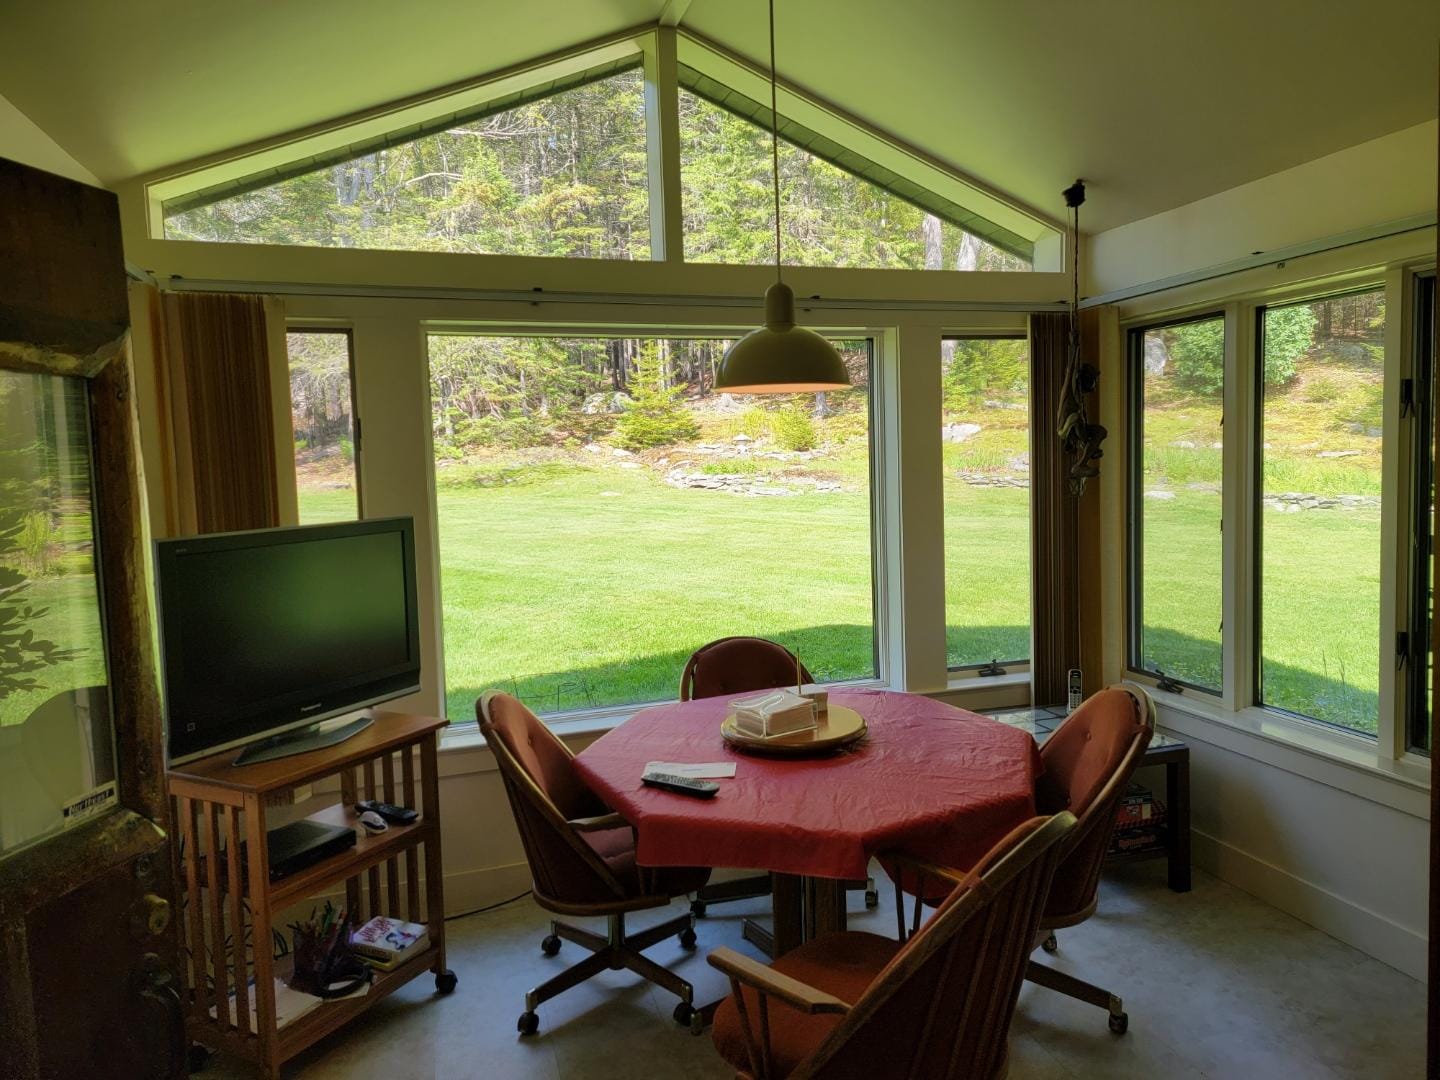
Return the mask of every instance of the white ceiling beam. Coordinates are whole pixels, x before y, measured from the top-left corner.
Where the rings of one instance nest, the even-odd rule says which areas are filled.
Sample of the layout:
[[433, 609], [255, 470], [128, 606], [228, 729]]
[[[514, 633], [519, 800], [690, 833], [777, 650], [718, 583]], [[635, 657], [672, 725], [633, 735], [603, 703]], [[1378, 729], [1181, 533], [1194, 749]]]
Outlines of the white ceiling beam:
[[667, 0], [658, 18], [658, 25], [669, 27], [678, 27], [682, 21], [691, 4], [692, 0]]

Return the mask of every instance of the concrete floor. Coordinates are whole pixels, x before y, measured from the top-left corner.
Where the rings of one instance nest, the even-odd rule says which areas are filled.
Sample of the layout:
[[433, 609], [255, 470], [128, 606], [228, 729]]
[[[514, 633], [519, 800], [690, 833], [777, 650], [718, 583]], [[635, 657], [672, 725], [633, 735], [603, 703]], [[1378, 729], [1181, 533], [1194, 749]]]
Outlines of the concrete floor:
[[[1424, 1068], [1424, 987], [1413, 979], [1197, 870], [1194, 891], [1180, 896], [1165, 889], [1163, 861], [1123, 866], [1106, 880], [1097, 917], [1060, 935], [1060, 955], [1047, 959], [1123, 996], [1131, 1026], [1123, 1038], [1109, 1034], [1104, 1013], [1029, 984], [1024, 988], [1012, 1033], [1011, 1080], [1250, 1078], [1322, 1080], [1421, 1076]], [[543, 957], [538, 946], [549, 919], [528, 898], [498, 910], [450, 922], [451, 965], [459, 977], [459, 989], [449, 998], [435, 998], [429, 978], [421, 978], [286, 1068], [287, 1080], [478, 1078], [536, 1078], [578, 1080], [732, 1077], [705, 1036], [693, 1037], [671, 1021], [674, 999], [625, 972], [608, 972], [540, 1007], [541, 1033], [523, 1040], [514, 1031], [524, 991], [583, 954], [568, 942], [554, 960]], [[765, 910], [763, 900], [717, 906], [699, 925], [701, 949], [686, 955], [674, 941], [660, 944], [649, 953], [695, 983], [698, 1001], [720, 997], [727, 984], [703, 959], [705, 950], [721, 943], [741, 948], [740, 914]], [[851, 894], [852, 927], [893, 934], [892, 894], [882, 876], [880, 911], [862, 914], [859, 894]], [[201, 1075], [210, 1080], [253, 1075], [243, 1063], [217, 1056]], [[633, 918], [635, 927], [648, 926], [653, 916]]]

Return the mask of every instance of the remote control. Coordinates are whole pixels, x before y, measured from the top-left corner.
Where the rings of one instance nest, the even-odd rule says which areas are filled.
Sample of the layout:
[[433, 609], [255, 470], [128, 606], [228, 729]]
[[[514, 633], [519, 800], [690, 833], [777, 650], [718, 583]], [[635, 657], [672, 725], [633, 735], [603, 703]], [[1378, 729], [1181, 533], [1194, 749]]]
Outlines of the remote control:
[[712, 781], [701, 780], [670, 773], [647, 773], [642, 778], [642, 783], [676, 793], [704, 799], [713, 798], [719, 790], [719, 785]]
[[363, 813], [369, 811], [376, 813], [385, 821], [393, 824], [408, 825], [414, 823], [419, 817], [418, 811], [401, 806], [370, 800], [363, 800], [356, 803], [356, 813]]

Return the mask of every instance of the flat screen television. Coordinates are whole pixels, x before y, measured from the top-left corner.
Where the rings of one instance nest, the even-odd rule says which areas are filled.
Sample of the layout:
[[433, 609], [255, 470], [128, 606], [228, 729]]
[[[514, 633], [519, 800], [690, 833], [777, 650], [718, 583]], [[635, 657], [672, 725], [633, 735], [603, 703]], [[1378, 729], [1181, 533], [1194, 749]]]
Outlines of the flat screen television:
[[266, 748], [249, 747], [250, 759], [263, 760], [335, 741], [345, 735], [295, 743], [296, 733], [323, 720], [419, 690], [420, 667], [413, 519], [397, 518], [220, 534], [156, 542], [156, 570], [169, 760], [175, 763], [268, 739]]

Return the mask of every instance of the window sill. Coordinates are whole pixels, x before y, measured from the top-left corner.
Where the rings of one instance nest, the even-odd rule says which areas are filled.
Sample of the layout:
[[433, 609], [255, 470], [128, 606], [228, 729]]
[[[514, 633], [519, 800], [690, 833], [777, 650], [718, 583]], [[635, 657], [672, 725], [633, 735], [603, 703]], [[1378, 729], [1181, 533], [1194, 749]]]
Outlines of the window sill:
[[1008, 670], [1004, 675], [990, 676], [981, 676], [951, 671], [946, 689], [946, 693], [961, 693], [1001, 687], [1028, 686], [1031, 680], [1031, 675], [1028, 666], [1022, 670]]
[[[461, 724], [452, 724], [442, 732], [439, 749], [441, 776], [493, 771], [495, 767], [488, 751], [488, 745], [476, 722], [471, 721]], [[563, 715], [546, 723], [562, 741], [586, 744], [623, 723], [638, 711], [666, 702], [653, 702], [641, 705], [604, 708]], [[823, 684], [824, 688], [830, 691], [865, 689], [890, 689], [880, 681], [872, 679]], [[992, 683], [997, 680], [978, 680]]]
[[1162, 726], [1183, 737], [1188, 737], [1426, 819], [1431, 771], [1429, 763], [1410, 755], [1399, 760], [1382, 757], [1375, 743], [1366, 737], [1326, 730], [1314, 724], [1257, 707], [1234, 711], [1192, 692], [1181, 694], [1156, 689], [1153, 679], [1130, 672], [1127, 677], [1147, 687], [1159, 711]]

